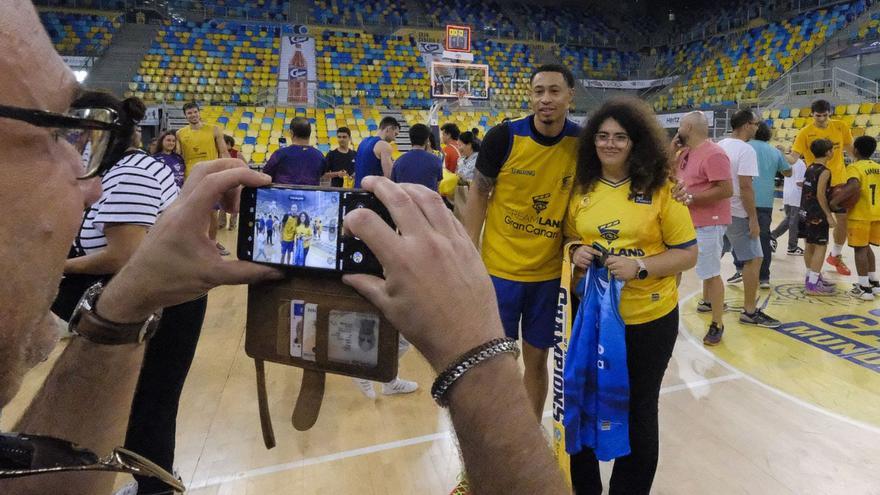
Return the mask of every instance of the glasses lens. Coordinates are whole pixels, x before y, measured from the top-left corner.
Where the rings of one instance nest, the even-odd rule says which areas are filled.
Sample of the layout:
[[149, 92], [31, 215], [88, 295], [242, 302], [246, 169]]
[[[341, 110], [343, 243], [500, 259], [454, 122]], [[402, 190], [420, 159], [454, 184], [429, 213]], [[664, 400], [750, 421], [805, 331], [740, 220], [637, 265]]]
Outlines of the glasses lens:
[[[83, 172], [82, 177], [92, 177], [99, 173], [101, 164], [106, 153], [108, 144], [111, 136], [111, 131], [96, 129], [62, 129], [65, 139], [76, 148], [82, 157], [83, 165]], [[112, 123], [115, 118], [115, 113], [111, 110], [102, 108], [90, 109], [73, 109], [68, 115], [80, 119], [86, 119], [104, 123]]]

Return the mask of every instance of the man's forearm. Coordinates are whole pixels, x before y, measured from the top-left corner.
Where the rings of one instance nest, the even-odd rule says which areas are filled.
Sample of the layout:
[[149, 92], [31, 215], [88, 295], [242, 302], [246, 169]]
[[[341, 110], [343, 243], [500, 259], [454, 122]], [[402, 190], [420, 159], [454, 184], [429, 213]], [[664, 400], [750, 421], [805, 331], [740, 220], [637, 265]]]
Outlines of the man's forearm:
[[[61, 355], [38, 393], [15, 427], [15, 431], [54, 436], [79, 444], [103, 456], [123, 443], [133, 395], [144, 353], [144, 345], [105, 346], [91, 343], [80, 337], [74, 337]], [[76, 473], [41, 476], [0, 483], [0, 492], [20, 494], [44, 494], [55, 493], [98, 494], [111, 493], [116, 473]]]
[[757, 213], [755, 203], [754, 191], [750, 182], [747, 187], [741, 183], [741, 199], [747, 215], [750, 220], [757, 220]]
[[488, 197], [480, 191], [478, 186], [472, 185], [468, 189], [466, 206], [463, 218], [466, 231], [473, 242], [475, 246], [479, 247], [481, 231], [484, 223], [488, 206]]
[[118, 272], [128, 259], [117, 259], [108, 248], [99, 252], [75, 258], [70, 258], [65, 261], [64, 274], [79, 274], [102, 275], [112, 274]]
[[541, 428], [527, 406], [528, 402], [516, 360], [509, 354], [482, 363], [459, 379], [450, 391], [450, 412], [464, 462], [468, 479], [475, 493], [534, 494], [564, 494], [570, 492]]
[[693, 194], [691, 205], [703, 205], [712, 204], [720, 200], [728, 198], [732, 196], [732, 187], [728, 181], [726, 185], [721, 183], [715, 183], [711, 185], [709, 189]]

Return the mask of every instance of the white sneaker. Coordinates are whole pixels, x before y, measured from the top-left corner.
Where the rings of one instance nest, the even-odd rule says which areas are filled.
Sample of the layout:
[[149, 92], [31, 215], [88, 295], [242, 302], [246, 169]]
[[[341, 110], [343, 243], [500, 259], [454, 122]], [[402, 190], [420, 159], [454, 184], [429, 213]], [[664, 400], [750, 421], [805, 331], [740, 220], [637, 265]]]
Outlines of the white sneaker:
[[363, 379], [359, 379], [353, 378], [353, 381], [358, 387], [365, 396], [370, 399], [376, 399], [376, 394], [372, 382], [368, 380]]
[[137, 495], [138, 489], [138, 485], [137, 481], [131, 481], [125, 485], [113, 494], [115, 495]]
[[403, 380], [398, 377], [394, 381], [383, 384], [383, 395], [406, 394], [414, 392], [418, 389], [418, 384], [413, 381]]

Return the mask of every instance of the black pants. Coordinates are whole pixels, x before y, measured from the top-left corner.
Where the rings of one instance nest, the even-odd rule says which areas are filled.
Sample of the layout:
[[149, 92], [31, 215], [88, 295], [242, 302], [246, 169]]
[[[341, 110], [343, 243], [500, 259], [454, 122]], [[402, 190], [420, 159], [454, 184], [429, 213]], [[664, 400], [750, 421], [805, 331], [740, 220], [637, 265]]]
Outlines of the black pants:
[[[126, 448], [144, 456], [172, 473], [174, 457], [177, 413], [181, 392], [192, 362], [204, 319], [207, 305], [207, 294], [195, 300], [165, 309], [156, 333], [146, 346], [145, 356], [131, 408], [125, 442]], [[136, 476], [140, 495], [163, 493], [168, 487], [156, 479]]]
[[[668, 314], [656, 320], [643, 324], [626, 326], [627, 365], [630, 384], [629, 415], [629, 433], [631, 453], [615, 460], [610, 484], [610, 495], [649, 495], [657, 465], [659, 452], [658, 403], [661, 383], [675, 344], [678, 330], [679, 314], [677, 308]], [[592, 449], [586, 449], [570, 457], [572, 485], [577, 495], [601, 495], [602, 491], [599, 464]]]

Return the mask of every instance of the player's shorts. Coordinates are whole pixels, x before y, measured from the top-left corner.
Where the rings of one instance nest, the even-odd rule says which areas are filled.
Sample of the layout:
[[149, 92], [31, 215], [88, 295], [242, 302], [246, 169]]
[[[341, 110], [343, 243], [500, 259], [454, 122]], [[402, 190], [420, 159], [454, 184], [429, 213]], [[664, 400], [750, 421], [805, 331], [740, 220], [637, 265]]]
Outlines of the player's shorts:
[[750, 237], [749, 224], [748, 218], [732, 217], [732, 222], [726, 229], [726, 235], [738, 260], [744, 262], [763, 257], [763, 253], [760, 241], [760, 237]]
[[880, 221], [847, 220], [847, 233], [848, 245], [851, 247], [865, 247], [869, 244], [874, 245], [880, 245]]
[[289, 253], [292, 253], [294, 249], [295, 241], [283, 241], [282, 239], [281, 246], [282, 255]]
[[698, 254], [697, 262], [695, 270], [700, 280], [706, 280], [720, 275], [721, 271], [721, 260], [723, 248], [723, 239], [727, 226], [724, 225], [696, 227]]
[[804, 236], [807, 243], [818, 245], [827, 245], [829, 238], [829, 225], [826, 218], [808, 217], [806, 219]]
[[534, 347], [544, 349], [553, 348], [556, 313], [560, 283], [560, 278], [542, 282], [525, 282], [513, 281], [492, 276], [491, 278], [494, 286], [502, 323], [507, 336], [514, 339], [518, 339], [520, 326], [522, 327], [522, 339]]

